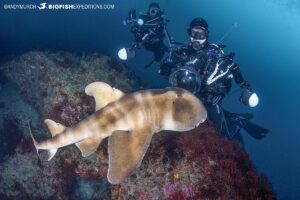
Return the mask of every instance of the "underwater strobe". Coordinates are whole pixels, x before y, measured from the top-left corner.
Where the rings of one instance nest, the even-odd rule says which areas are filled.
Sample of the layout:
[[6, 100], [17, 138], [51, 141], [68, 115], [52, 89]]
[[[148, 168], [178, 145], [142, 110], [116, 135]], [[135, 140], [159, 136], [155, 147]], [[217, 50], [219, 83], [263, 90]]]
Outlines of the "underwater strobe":
[[240, 100], [242, 103], [250, 107], [254, 107], [258, 105], [259, 101], [259, 99], [256, 93], [254, 93], [248, 90], [244, 90], [241, 95]]
[[135, 57], [135, 51], [134, 49], [126, 48], [121, 48], [118, 52], [118, 57], [122, 60], [127, 60]]

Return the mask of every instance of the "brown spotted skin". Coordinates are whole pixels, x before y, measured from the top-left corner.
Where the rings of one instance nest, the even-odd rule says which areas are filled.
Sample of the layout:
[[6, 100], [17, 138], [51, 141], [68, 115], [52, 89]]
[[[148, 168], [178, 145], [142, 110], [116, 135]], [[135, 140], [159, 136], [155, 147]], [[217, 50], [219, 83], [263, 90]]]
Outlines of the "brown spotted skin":
[[173, 119], [177, 125], [177, 130], [180, 131], [186, 131], [189, 126], [191, 130], [192, 129], [194, 128], [198, 125], [197, 123], [195, 127], [195, 121], [201, 120], [200, 121], [200, 123], [204, 122], [207, 117], [207, 112], [200, 100], [193, 95], [189, 93], [182, 93], [173, 103], [173, 107], [175, 107], [171, 110], [173, 111], [172, 115]]
[[206, 110], [200, 100], [192, 94], [184, 89], [174, 88], [165, 88], [167, 89], [147, 90], [141, 91], [126, 95], [115, 101], [110, 103], [73, 127], [66, 128], [63, 132], [48, 140], [36, 144], [38, 149], [55, 149], [82, 141], [83, 140], [90, 137], [95, 137], [104, 138], [110, 136], [114, 130], [131, 131], [136, 127], [140, 127], [145, 123], [151, 124], [153, 132], [154, 133], [164, 130], [183, 131], [189, 130], [194, 128], [205, 120], [207, 116]]

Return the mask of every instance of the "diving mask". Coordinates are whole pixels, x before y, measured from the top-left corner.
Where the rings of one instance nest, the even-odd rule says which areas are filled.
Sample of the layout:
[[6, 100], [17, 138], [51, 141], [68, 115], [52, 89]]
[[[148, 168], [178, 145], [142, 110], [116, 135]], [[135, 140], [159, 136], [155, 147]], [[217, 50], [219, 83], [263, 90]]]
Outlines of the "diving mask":
[[152, 18], [157, 16], [158, 12], [159, 14], [159, 9], [155, 7], [149, 9], [149, 13]]

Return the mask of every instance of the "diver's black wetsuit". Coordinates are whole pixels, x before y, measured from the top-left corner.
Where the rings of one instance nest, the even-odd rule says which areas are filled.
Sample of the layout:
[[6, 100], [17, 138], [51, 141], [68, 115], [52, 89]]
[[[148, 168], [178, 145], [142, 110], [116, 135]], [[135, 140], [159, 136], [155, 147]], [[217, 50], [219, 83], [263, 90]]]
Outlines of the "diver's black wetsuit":
[[220, 47], [214, 44], [207, 43], [204, 47], [199, 50], [194, 50], [192, 46], [188, 45], [182, 47], [176, 51], [172, 52], [171, 56], [166, 61], [162, 63], [160, 72], [162, 75], [169, 76], [174, 67], [190, 66], [200, 73], [201, 80], [202, 84], [201, 87], [200, 92], [196, 94], [200, 97], [203, 102], [209, 106], [215, 105], [221, 102], [226, 93], [230, 91], [232, 84], [232, 79], [234, 79], [236, 83], [244, 89], [251, 89], [250, 86], [244, 79], [237, 64], [233, 62], [233, 58], [234, 54], [225, 55]]
[[164, 35], [164, 28], [165, 24], [163, 14], [160, 10], [160, 13], [158, 13], [157, 17], [151, 18], [149, 12], [142, 12], [139, 17], [139, 19], [143, 19], [144, 23], [143, 25], [139, 25], [136, 23], [132, 24], [131, 30], [134, 35], [135, 40], [133, 44], [138, 46], [143, 45], [147, 50], [152, 51], [154, 55], [154, 60], [159, 63], [162, 59], [167, 49], [163, 41]]
[[[251, 90], [250, 86], [244, 79], [237, 64], [233, 62], [233, 53], [224, 56], [223, 50], [217, 45], [206, 42], [204, 46], [198, 50], [196, 50], [190, 45], [184, 45], [173, 51], [167, 59], [160, 65], [160, 73], [164, 76], [169, 77], [172, 72], [177, 69], [186, 66], [192, 67], [195, 70], [200, 74], [201, 84], [200, 90], [196, 92], [196, 95], [202, 100], [206, 107], [208, 112], [208, 117], [221, 131], [227, 138], [240, 137], [239, 132], [241, 128], [245, 128], [245, 124], [249, 122], [249, 119], [253, 117], [251, 114], [240, 114], [240, 115], [228, 112], [220, 107], [223, 97], [230, 91], [232, 84], [232, 78], [242, 89]], [[258, 135], [253, 137], [260, 139]], [[265, 128], [263, 132], [267, 131]], [[254, 132], [259, 130], [255, 129]]]

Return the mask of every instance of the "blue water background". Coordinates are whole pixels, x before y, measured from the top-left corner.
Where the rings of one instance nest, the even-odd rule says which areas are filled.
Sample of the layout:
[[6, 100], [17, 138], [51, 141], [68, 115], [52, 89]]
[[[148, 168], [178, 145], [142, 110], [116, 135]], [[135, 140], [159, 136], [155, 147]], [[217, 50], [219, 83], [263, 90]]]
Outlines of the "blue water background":
[[[300, 119], [299, 115], [300, 89], [300, 1], [294, 0], [225, 0], [161, 0], [159, 2], [170, 22], [168, 26], [170, 32], [177, 41], [188, 42], [186, 29], [191, 19], [198, 16], [205, 18], [208, 22], [210, 27], [210, 41], [216, 42], [232, 27], [232, 23], [237, 22], [239, 26], [222, 42], [227, 45], [226, 52], [234, 51], [236, 55], [235, 60], [240, 66], [246, 80], [250, 82], [260, 98], [260, 104], [255, 108], [247, 108], [237, 100], [241, 91], [235, 86], [230, 94], [224, 101], [224, 107], [235, 112], [252, 112], [255, 116], [255, 121], [271, 130], [270, 134], [260, 142], [244, 134], [246, 148], [257, 169], [267, 175], [274, 187], [279, 199], [300, 199]], [[3, 0], [0, 4], [0, 56], [15, 55], [34, 49], [65, 50], [75, 52], [95, 52], [104, 53], [116, 57], [116, 53], [119, 48], [130, 45], [133, 38], [128, 27], [122, 25], [122, 21], [127, 15], [129, 9], [135, 8], [139, 11], [145, 10], [151, 1], [131, 0], [110, 0], [76, 1], [80, 3], [102, 3], [113, 4], [115, 8], [111, 10], [78, 10], [72, 11], [60, 10], [56, 11], [22, 10], [3, 10], [3, 4], [18, 3], [36, 3], [34, 0], [15, 1]], [[158, 66], [156, 65], [146, 71], [143, 67], [146, 62], [151, 60], [151, 54], [142, 50], [137, 54], [137, 58], [127, 63], [128, 68], [132, 70], [150, 87], [163, 87], [168, 83], [157, 74]], [[47, 3], [71, 3], [75, 1], [65, 0], [55, 1], [46, 0]]]

